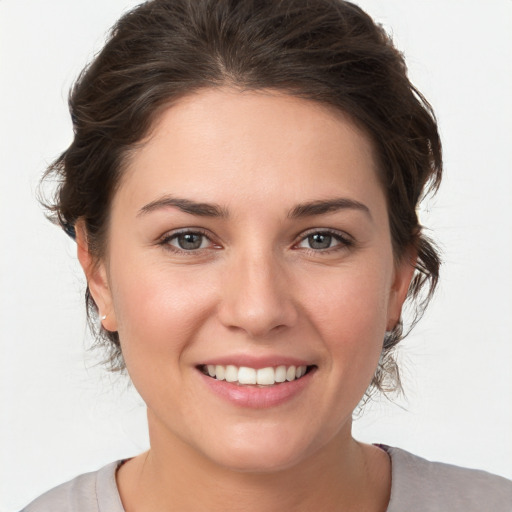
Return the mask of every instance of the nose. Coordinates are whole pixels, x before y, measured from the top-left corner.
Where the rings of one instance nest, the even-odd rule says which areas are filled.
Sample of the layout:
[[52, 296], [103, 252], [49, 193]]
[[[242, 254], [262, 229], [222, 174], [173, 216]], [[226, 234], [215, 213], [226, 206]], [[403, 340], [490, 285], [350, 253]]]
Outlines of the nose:
[[297, 307], [293, 300], [291, 283], [283, 266], [270, 254], [260, 253], [239, 257], [232, 261], [223, 279], [222, 299], [219, 305], [218, 313], [221, 323], [229, 328], [243, 331], [252, 338], [264, 338], [296, 323], [298, 316]]

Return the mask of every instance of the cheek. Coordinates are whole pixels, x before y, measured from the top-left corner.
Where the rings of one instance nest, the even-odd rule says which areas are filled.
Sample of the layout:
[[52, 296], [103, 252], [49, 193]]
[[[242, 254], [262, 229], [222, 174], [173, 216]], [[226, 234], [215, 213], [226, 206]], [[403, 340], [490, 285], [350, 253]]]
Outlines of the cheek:
[[186, 268], [183, 272], [170, 271], [169, 268], [158, 264], [154, 265], [127, 265], [123, 263], [122, 268], [118, 268], [116, 274], [112, 276], [114, 303], [122, 352], [128, 373], [134, 385], [149, 408], [157, 412], [160, 418], [176, 418], [176, 409], [180, 408], [182, 415], [187, 416], [187, 412], [196, 403], [183, 373], [189, 350], [206, 320], [211, 314], [211, 289], [204, 287], [199, 288], [202, 277], [196, 272], [195, 278]]
[[129, 367], [134, 360], [148, 360], [156, 356], [172, 355], [176, 358], [176, 351], [182, 351], [211, 312], [211, 289], [205, 285], [200, 272], [195, 269], [193, 274], [187, 267], [180, 272], [172, 271], [162, 264], [150, 265], [138, 265], [136, 261], [130, 262], [125, 261], [112, 276], [114, 305], [123, 353]]
[[390, 280], [385, 266], [378, 262], [372, 265], [367, 265], [356, 270], [345, 271], [341, 269], [337, 270], [335, 275], [325, 276], [317, 275], [312, 277], [313, 286], [308, 287], [314, 293], [309, 293], [304, 304], [312, 324], [319, 334], [332, 358], [332, 364], [345, 373], [351, 373], [365, 369], [364, 375], [372, 375], [379, 359], [386, 328]]

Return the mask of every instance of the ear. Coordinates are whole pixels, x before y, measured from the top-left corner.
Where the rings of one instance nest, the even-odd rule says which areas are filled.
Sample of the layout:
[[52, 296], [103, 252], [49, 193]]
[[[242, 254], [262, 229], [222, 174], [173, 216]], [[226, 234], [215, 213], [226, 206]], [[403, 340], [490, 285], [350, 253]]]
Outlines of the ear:
[[98, 309], [98, 313], [102, 326], [109, 331], [117, 331], [117, 323], [113, 306], [111, 290], [109, 285], [105, 263], [92, 255], [89, 248], [84, 220], [78, 220], [75, 226], [78, 259], [81, 265], [86, 277], [90, 293]]
[[415, 271], [415, 266], [417, 258], [417, 254], [415, 250], [411, 249], [404, 254], [400, 261], [396, 264], [392, 284], [390, 291], [388, 306], [388, 316], [386, 330], [391, 331], [396, 325], [400, 319], [403, 305], [407, 296], [408, 290]]

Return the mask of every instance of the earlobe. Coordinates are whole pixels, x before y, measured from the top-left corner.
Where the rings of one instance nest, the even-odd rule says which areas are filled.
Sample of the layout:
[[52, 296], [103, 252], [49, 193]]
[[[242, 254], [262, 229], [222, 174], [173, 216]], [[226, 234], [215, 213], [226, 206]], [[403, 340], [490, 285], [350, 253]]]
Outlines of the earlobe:
[[386, 327], [386, 331], [391, 331], [396, 325], [400, 319], [403, 305], [406, 299], [410, 284], [414, 275], [417, 256], [416, 252], [409, 251], [396, 266], [392, 285], [390, 293], [388, 308], [388, 319]]
[[90, 253], [87, 237], [87, 232], [83, 220], [78, 220], [75, 226], [77, 249], [77, 256], [86, 277], [90, 293], [98, 309], [98, 315], [101, 323], [104, 328], [109, 331], [117, 331], [117, 324], [113, 308], [113, 304], [111, 292], [107, 276], [107, 272], [103, 261], [98, 261], [96, 257]]

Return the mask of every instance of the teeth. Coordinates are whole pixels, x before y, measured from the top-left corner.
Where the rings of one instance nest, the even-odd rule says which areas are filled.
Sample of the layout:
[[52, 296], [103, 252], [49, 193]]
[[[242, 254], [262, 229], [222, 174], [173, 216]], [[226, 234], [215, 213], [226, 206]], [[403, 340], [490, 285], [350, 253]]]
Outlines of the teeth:
[[238, 379], [237, 379], [240, 384], [255, 384], [257, 383], [256, 376], [256, 370], [252, 368], [244, 367], [240, 367], [238, 371]]
[[279, 383], [285, 382], [286, 380], [287, 369], [286, 366], [280, 366], [275, 369], [275, 381]]
[[262, 385], [273, 385], [275, 382], [275, 372], [273, 368], [269, 367], [268, 368], [258, 369], [256, 373], [256, 378], [257, 384]]
[[238, 379], [238, 372], [239, 374], [237, 367], [236, 367], [232, 365], [228, 365], [227, 367], [226, 365], [225, 376], [225, 380], [228, 382], [236, 382]]
[[216, 365], [215, 370], [216, 374], [215, 376], [217, 380], [224, 380], [225, 378], [225, 367], [220, 365]]
[[286, 380], [289, 381], [293, 381], [296, 377], [296, 368], [295, 366], [291, 366], [287, 368], [286, 376]]
[[258, 369], [247, 367], [237, 367], [233, 365], [208, 365], [203, 368], [203, 372], [213, 378], [243, 385], [256, 385], [267, 386], [294, 380], [301, 378], [307, 372], [307, 366], [287, 366], [269, 367]]

